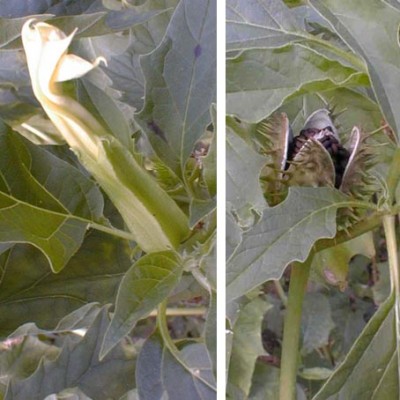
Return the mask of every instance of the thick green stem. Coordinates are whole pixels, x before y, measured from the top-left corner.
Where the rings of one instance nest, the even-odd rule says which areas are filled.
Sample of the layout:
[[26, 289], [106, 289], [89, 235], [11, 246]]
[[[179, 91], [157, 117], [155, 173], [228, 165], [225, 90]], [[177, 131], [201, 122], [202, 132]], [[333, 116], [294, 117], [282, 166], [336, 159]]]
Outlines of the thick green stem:
[[[395, 215], [386, 215], [383, 219], [383, 224], [385, 233], [386, 243], [388, 255], [388, 260], [390, 272], [391, 282], [391, 286], [392, 294], [394, 291], [395, 297], [396, 330], [397, 345], [397, 349], [400, 349], [400, 277], [397, 242], [396, 240], [395, 221]], [[400, 351], [397, 351], [398, 358], [398, 362], [399, 374], [400, 372]]]
[[284, 324], [284, 329], [281, 362], [280, 388], [279, 397], [280, 400], [296, 400], [296, 381], [298, 366], [298, 352], [300, 336], [302, 309], [305, 291], [309, 275], [312, 256], [311, 254], [304, 263], [293, 263], [291, 273], [287, 307]]

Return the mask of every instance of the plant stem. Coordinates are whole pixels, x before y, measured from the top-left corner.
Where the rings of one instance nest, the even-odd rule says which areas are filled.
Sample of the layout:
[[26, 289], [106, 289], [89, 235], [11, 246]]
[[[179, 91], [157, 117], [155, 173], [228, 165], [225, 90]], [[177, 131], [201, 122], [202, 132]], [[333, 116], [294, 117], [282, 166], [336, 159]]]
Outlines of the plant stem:
[[274, 280], [273, 282], [278, 295], [282, 302], [285, 307], [287, 307], [287, 297], [283, 288], [279, 280]]
[[314, 248], [315, 252], [318, 252], [328, 248], [333, 247], [359, 236], [376, 228], [381, 225], [382, 221], [383, 214], [379, 213], [375, 213], [357, 223], [351, 227], [346, 231], [340, 231], [334, 238], [330, 239], [321, 239], [315, 244]]
[[157, 319], [157, 325], [165, 345], [173, 356], [180, 362], [180, 356], [179, 351], [176, 347], [169, 333], [167, 321], [166, 317], [167, 307], [167, 300], [165, 300], [158, 306]]
[[309, 275], [310, 267], [313, 253], [311, 253], [307, 260], [303, 263], [296, 262], [292, 264], [292, 269], [291, 273], [288, 297], [288, 301], [284, 323], [284, 330], [282, 348], [279, 400], [296, 400], [296, 381], [298, 366], [298, 352], [301, 324], [302, 309], [305, 291]]
[[96, 230], [104, 232], [117, 237], [131, 241], [135, 241], [134, 237], [133, 236], [130, 232], [123, 231], [116, 228], [110, 227], [105, 226], [97, 223], [91, 222], [88, 225], [89, 228], [96, 229]]
[[[395, 298], [396, 332], [397, 345], [397, 349], [400, 349], [400, 276], [398, 254], [397, 244], [396, 240], [395, 221], [395, 215], [386, 215], [383, 219], [383, 223], [386, 241], [387, 250], [388, 254], [388, 261], [390, 273], [391, 281], [391, 288], [392, 294], [394, 291]], [[398, 362], [399, 374], [400, 372], [400, 351], [397, 351], [398, 358]]]
[[[177, 307], [173, 308], [166, 308], [165, 312], [166, 316], [176, 317], [177, 316], [205, 316], [208, 311], [209, 310], [205, 307], [196, 307], [190, 308]], [[159, 311], [157, 310], [153, 310], [149, 315], [149, 317], [155, 317], [158, 315]]]
[[389, 204], [392, 205], [395, 199], [395, 196], [396, 190], [400, 180], [400, 148], [397, 148], [393, 156], [386, 181], [387, 181], [388, 190]]

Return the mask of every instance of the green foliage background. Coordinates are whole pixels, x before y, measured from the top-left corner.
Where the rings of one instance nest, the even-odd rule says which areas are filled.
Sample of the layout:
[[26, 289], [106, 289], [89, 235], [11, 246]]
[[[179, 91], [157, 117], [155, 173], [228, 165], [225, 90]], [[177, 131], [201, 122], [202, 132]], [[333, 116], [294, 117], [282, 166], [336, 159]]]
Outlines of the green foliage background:
[[[227, 7], [227, 242], [227, 288], [229, 325], [231, 330], [228, 336], [229, 350], [228, 399], [278, 399], [282, 333], [290, 264], [295, 261], [305, 262], [311, 252], [315, 253], [303, 310], [298, 378], [297, 399], [397, 399], [399, 395], [398, 350], [394, 293], [389, 297], [390, 283], [385, 242], [379, 229], [383, 214], [398, 213], [398, 184], [399, 102], [400, 54], [398, 42], [400, 7], [398, 1], [379, 1], [311, 0], [307, 3], [276, 0], [227, 0]], [[378, 130], [373, 143], [377, 163], [372, 171], [376, 184], [376, 196], [363, 220], [344, 231], [338, 232], [336, 213], [354, 200], [335, 189], [324, 187], [291, 187], [285, 200], [271, 208], [264, 197], [260, 176], [264, 165], [271, 162], [270, 155], [262, 152], [257, 128], [260, 121], [276, 112], [286, 112], [295, 134], [300, 132], [307, 117], [315, 110], [334, 106], [335, 123], [345, 144], [354, 125], [368, 132]], [[244, 342], [243, 332], [252, 339]]]
[[[212, 107], [215, 100], [215, 1], [162, 0], [126, 1], [113, 0], [57, 1], [40, 0], [32, 2], [0, 2], [0, 315], [0, 399], [82, 398], [147, 399], [171, 398], [215, 399], [215, 248], [215, 158]], [[102, 55], [108, 62], [78, 81], [66, 83], [64, 89], [82, 104], [125, 146], [189, 216], [192, 233], [176, 252], [145, 254], [132, 242], [121, 218], [112, 204], [66, 146], [40, 146], [29, 141], [32, 137], [22, 126], [26, 121], [50, 135], [53, 129], [33, 95], [20, 35], [24, 22], [31, 18], [53, 24], [68, 34], [79, 28], [69, 51], [91, 61]], [[170, 304], [165, 313], [170, 316], [170, 306], [182, 317], [168, 317], [169, 333], [164, 319], [155, 329], [155, 316], [147, 318], [161, 302]]]

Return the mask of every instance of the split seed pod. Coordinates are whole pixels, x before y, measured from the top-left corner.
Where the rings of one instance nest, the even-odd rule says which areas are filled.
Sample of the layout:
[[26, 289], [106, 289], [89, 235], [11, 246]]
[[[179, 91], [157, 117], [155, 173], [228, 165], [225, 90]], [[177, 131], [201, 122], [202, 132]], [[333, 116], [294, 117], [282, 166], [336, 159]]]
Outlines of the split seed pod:
[[287, 161], [287, 157], [290, 151], [290, 147], [293, 140], [293, 133], [287, 116], [284, 112], [280, 114], [274, 114], [260, 123], [257, 128], [257, 132], [259, 136], [259, 143], [261, 151], [271, 160], [264, 168], [261, 174], [261, 178], [265, 186], [264, 191], [270, 204], [272, 205], [280, 201], [282, 194], [285, 190], [286, 184], [284, 181], [284, 175]]
[[[347, 145], [343, 146], [328, 110], [320, 109], [312, 113], [307, 119], [303, 128], [298, 136], [293, 137], [286, 113], [271, 116], [259, 125], [258, 132], [264, 139], [267, 148], [265, 152], [271, 156], [272, 160], [265, 168], [262, 180], [267, 183], [265, 190], [267, 199], [271, 199], [276, 192], [280, 193], [280, 200], [284, 197], [285, 189], [289, 186], [308, 186], [317, 187], [322, 186], [335, 187], [353, 198], [364, 199], [373, 193], [372, 180], [368, 173], [368, 171], [374, 163], [371, 148], [366, 142], [368, 137], [358, 127], [354, 127]], [[277, 203], [271, 200], [272, 204]]]
[[339, 187], [341, 180], [341, 172], [337, 160], [342, 153], [340, 164], [343, 164], [342, 157], [346, 163], [349, 156], [346, 150], [341, 145], [339, 136], [327, 109], [321, 109], [312, 113], [307, 119], [304, 126], [299, 135], [294, 138], [290, 153], [288, 155], [289, 167], [286, 174], [289, 185], [304, 186], [322, 186]]

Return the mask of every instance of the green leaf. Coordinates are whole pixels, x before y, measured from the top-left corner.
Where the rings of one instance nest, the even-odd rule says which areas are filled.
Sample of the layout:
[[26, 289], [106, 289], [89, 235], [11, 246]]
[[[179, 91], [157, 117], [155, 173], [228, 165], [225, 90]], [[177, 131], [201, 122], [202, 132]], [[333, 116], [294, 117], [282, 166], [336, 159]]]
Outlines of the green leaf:
[[364, 58], [367, 64], [372, 86], [387, 121], [398, 135], [400, 128], [400, 117], [397, 110], [400, 99], [400, 95], [396, 87], [400, 77], [400, 56], [398, 44], [398, 28], [400, 21], [400, 12], [383, 1], [375, 0], [364, 1], [326, 0], [310, 0], [311, 5], [328, 20], [335, 30], [350, 47]]
[[347, 285], [349, 267], [349, 263], [352, 257], [359, 254], [364, 255], [370, 259], [375, 256], [375, 249], [373, 239], [372, 232], [367, 232], [367, 233], [346, 242], [333, 247], [328, 248], [317, 253], [312, 262], [312, 272], [316, 273], [322, 281], [338, 287], [343, 290]]
[[270, 365], [261, 362], [257, 362], [255, 367], [254, 374], [249, 400], [262, 400], [266, 399], [271, 400], [278, 400], [279, 386], [279, 377], [280, 373], [279, 369]]
[[254, 221], [254, 213], [261, 214], [263, 209], [267, 206], [261, 187], [259, 179], [262, 168], [267, 163], [268, 159], [255, 151], [239, 136], [234, 132], [232, 128], [227, 127], [226, 148], [226, 194], [227, 200], [232, 206], [232, 210], [238, 218], [240, 226], [250, 226]]
[[54, 274], [49, 270], [46, 258], [36, 248], [26, 245], [17, 245], [0, 255], [0, 269], [2, 278], [0, 284], [0, 336], [7, 336], [20, 325], [32, 321], [44, 329], [52, 329], [65, 315], [89, 302], [98, 302], [102, 304], [106, 304], [114, 301], [120, 280], [131, 264], [129, 247], [126, 242], [100, 232], [90, 231], [79, 250], [60, 273]]
[[77, 337], [73, 330], [81, 329], [85, 331], [93, 322], [101, 310], [97, 304], [91, 303], [68, 315], [61, 321], [54, 330], [48, 331], [38, 328], [32, 323], [28, 323], [20, 327], [10, 336], [5, 340], [0, 343], [1, 350], [0, 355], [0, 371], [1, 375], [0, 384], [0, 397], [5, 394], [7, 386], [11, 380], [16, 381], [23, 380], [33, 374], [41, 362], [45, 360], [54, 361], [60, 353], [60, 348], [68, 336]]
[[216, 199], [203, 200], [192, 198], [190, 202], [190, 207], [189, 211], [190, 215], [189, 225], [191, 229], [199, 222], [216, 209]]
[[180, 175], [187, 160], [191, 153], [196, 142], [203, 134], [206, 127], [211, 121], [210, 108], [215, 99], [215, 66], [216, 62], [215, 21], [215, 2], [209, 0], [202, 2], [194, 2], [187, 0], [182, 0], [177, 7], [168, 27], [165, 38], [157, 49], [148, 55], [142, 57], [141, 62], [146, 81], [145, 107], [138, 115], [140, 124], [147, 134], [158, 156], [173, 170]]
[[[12, 85], [17, 88], [29, 85], [29, 78], [28, 74], [24, 71], [25, 67], [25, 60], [21, 53], [20, 49], [12, 50], [0, 51], [0, 63], [1, 67], [0, 74], [0, 81], [3, 87], [7, 88], [7, 85]], [[21, 70], [23, 71], [21, 74]]]
[[203, 344], [195, 343], [184, 347], [180, 352], [183, 364], [176, 359], [167, 349], [164, 349], [162, 371], [162, 378], [164, 386], [169, 398], [201, 400], [213, 400], [216, 398], [215, 381], [212, 371], [210, 362], [206, 348]]
[[214, 376], [216, 376], [217, 362], [217, 309], [217, 297], [216, 293], [212, 292], [210, 294], [210, 301], [209, 308], [206, 319], [205, 330], [205, 342], [213, 370]]
[[353, 398], [357, 399], [361, 398], [378, 400], [395, 399], [399, 398], [399, 379], [397, 371], [397, 353], [395, 331], [395, 321], [394, 298], [393, 296], [379, 308], [355, 343], [344, 361], [335, 371], [331, 377], [312, 400], [329, 400]]
[[373, 101], [367, 96], [349, 88], [339, 88], [325, 92], [321, 92], [316, 94], [308, 94], [304, 96], [295, 98], [291, 101], [284, 104], [280, 111], [286, 112], [290, 121], [294, 132], [300, 132], [304, 125], [305, 119], [314, 111], [326, 107], [326, 104], [334, 108], [335, 125], [339, 128], [339, 134], [349, 134], [354, 126], [361, 126], [366, 132], [375, 130], [380, 127], [383, 119], [382, 114], [377, 103]]
[[129, 121], [121, 110], [117, 106], [114, 100], [104, 91], [87, 79], [82, 79], [83, 85], [96, 111], [97, 120], [103, 119], [107, 128], [123, 145], [129, 149], [132, 147], [131, 130], [129, 125]]
[[101, 357], [103, 357], [125, 336], [130, 332], [139, 320], [147, 316], [162, 301], [168, 296], [179, 282], [183, 268], [180, 257], [175, 253], [171, 251], [165, 251], [146, 255], [138, 260], [128, 271], [124, 276], [119, 289], [116, 302], [116, 309], [111, 322], [104, 339], [101, 352]]
[[54, 18], [47, 19], [46, 22], [57, 27], [68, 34], [74, 31], [75, 28], [79, 28], [77, 32], [76, 37], [89, 37], [99, 35], [109, 34], [113, 31], [105, 24], [105, 20], [108, 13], [101, 11], [95, 13], [78, 15], [58, 16]]
[[211, 109], [213, 128], [214, 128], [209, 147], [207, 154], [202, 160], [203, 168], [203, 174], [205, 182], [206, 182], [208, 191], [211, 197], [216, 196], [217, 190], [217, 171], [216, 173], [217, 164], [217, 125], [216, 121], [217, 115], [216, 116], [217, 110], [214, 104]]
[[54, 360], [59, 354], [59, 349], [56, 347], [39, 339], [36, 335], [28, 335], [8, 339], [1, 343], [0, 366], [1, 379], [0, 380], [0, 392], [4, 395], [7, 385], [11, 379], [16, 380], [21, 380], [27, 378], [34, 373], [41, 360]]
[[158, 331], [155, 331], [145, 342], [138, 356], [136, 372], [136, 378], [139, 396], [141, 400], [156, 400], [163, 399], [166, 395], [161, 375], [162, 371], [163, 353], [163, 342], [161, 336]]
[[1, 10], [0, 15], [9, 18], [14, 18], [36, 14], [43, 14], [47, 12], [50, 14], [63, 14], [61, 13], [79, 14], [83, 13], [89, 9], [97, 0], [89, 0], [81, 1], [77, 3], [66, 0], [57, 0], [53, 1], [43, 0], [34, 0], [36, 1], [21, 2], [15, 2], [1, 1]]
[[[11, 44], [21, 36], [21, 31], [24, 24], [28, 19], [32, 18], [32, 15], [24, 16], [26, 17], [16, 18], [12, 16], [8, 13], [5, 15], [4, 3], [3, 1], [1, 5], [0, 20], [0, 48], [5, 48]], [[48, 19], [51, 15], [37, 15], [37, 20], [44, 20]], [[7, 6], [12, 6], [12, 3], [7, 2]], [[3, 16], [7, 16], [5, 19]]]
[[266, 281], [279, 279], [287, 265], [295, 260], [301, 262], [305, 261], [314, 243], [321, 238], [333, 238], [336, 233], [336, 213], [337, 209], [346, 205], [348, 198], [335, 189], [323, 188], [291, 187], [285, 201], [277, 206], [265, 210], [259, 223], [252, 229], [244, 233], [242, 241], [231, 256], [227, 264], [227, 301], [237, 298]]
[[[108, 66], [102, 68], [112, 81], [112, 88], [118, 91], [121, 96], [119, 100], [130, 105], [138, 110], [142, 109], [144, 101], [145, 85], [145, 78], [140, 63], [140, 57], [153, 51], [160, 43], [163, 39], [173, 11], [176, 6], [177, 0], [158, 0], [156, 1], [146, 2], [142, 5], [135, 8], [143, 12], [162, 10], [165, 11], [148, 20], [146, 24], [137, 25], [131, 28], [131, 35], [128, 47], [119, 52], [108, 59]], [[103, 46], [99, 46], [99, 56], [100, 51]], [[113, 43], [115, 43], [115, 37], [113, 37]], [[111, 44], [107, 47], [113, 46]]]
[[48, 395], [59, 392], [67, 388], [78, 387], [88, 396], [92, 398], [119, 398], [128, 390], [134, 386], [133, 376], [135, 367], [134, 358], [135, 352], [125, 344], [117, 347], [103, 360], [99, 362], [99, 351], [104, 334], [109, 322], [107, 306], [98, 315], [84, 337], [78, 340], [66, 340], [59, 356], [54, 361], [48, 360], [41, 363], [35, 373], [25, 380], [13, 381], [9, 384], [5, 400], [19, 399], [42, 400]]
[[377, 263], [378, 276], [379, 276], [378, 280], [372, 288], [374, 302], [379, 305], [383, 303], [390, 295], [390, 288], [391, 284], [390, 279], [390, 271], [389, 266], [387, 262]]
[[[280, 370], [277, 368], [260, 361], [256, 363], [251, 390], [250, 394], [248, 398], [250, 400], [279, 400], [279, 380]], [[297, 395], [296, 400], [305, 400], [308, 398], [305, 393], [301, 386], [298, 383], [297, 388]]]
[[324, 346], [328, 343], [330, 332], [335, 326], [331, 316], [331, 310], [328, 298], [324, 295], [320, 293], [307, 293], [304, 300], [302, 319], [302, 331], [303, 335], [302, 352], [304, 354], [310, 353], [314, 350]]
[[293, 15], [281, 0], [271, 0], [267, 2], [259, 0], [252, 2], [250, 7], [247, 0], [227, 0], [226, 22], [226, 40], [227, 50], [240, 50], [254, 48], [279, 47], [293, 41], [303, 39], [305, 35], [300, 30], [298, 24]]
[[241, 240], [241, 234], [242, 234], [241, 230], [233, 217], [231, 213], [227, 213], [226, 216], [226, 255], [228, 259], [240, 242]]
[[60, 352], [60, 347], [64, 342], [66, 337], [69, 335], [75, 336], [72, 330], [82, 329], [86, 330], [93, 322], [101, 310], [97, 304], [92, 303], [84, 306], [63, 318], [54, 330], [48, 331], [38, 328], [34, 323], [28, 323], [20, 327], [11, 335], [6, 339], [0, 343], [1, 350], [0, 355], [0, 371], [1, 375], [0, 382], [0, 392], [5, 392], [6, 387], [10, 380], [18, 381], [27, 378], [34, 373], [40, 363], [46, 360], [50, 360], [54, 361], [58, 356]]
[[180, 352], [184, 365], [177, 361], [165, 346], [157, 330], [145, 343], [139, 355], [137, 364], [136, 375], [139, 397], [143, 400], [157, 400], [166, 397], [179, 399], [210, 400], [215, 399], [215, 382], [211, 371], [210, 362], [204, 345], [200, 344], [190, 344], [184, 347]]
[[230, 385], [234, 388], [229, 388], [228, 391], [233, 389], [237, 393], [241, 393], [243, 399], [248, 398], [251, 386], [253, 374], [257, 358], [265, 353], [262, 345], [261, 334], [261, 326], [264, 315], [271, 306], [262, 299], [257, 297], [240, 310], [240, 314], [234, 326], [233, 336], [232, 351], [229, 364], [229, 379]]
[[246, 121], [258, 122], [275, 111], [288, 99], [310, 91], [327, 91], [343, 86], [349, 87], [369, 84], [368, 77], [357, 70], [330, 59], [314, 50], [298, 45], [288, 45], [278, 49], [260, 49], [244, 51], [234, 58], [227, 61], [227, 95], [226, 106], [228, 114], [233, 114]]
[[61, 160], [42, 149], [29, 143], [13, 133], [0, 134], [0, 151], [3, 156], [0, 161], [0, 242], [30, 243], [41, 250], [46, 255], [53, 271], [59, 272], [78, 249], [82, 243], [87, 226], [90, 221], [100, 221], [103, 208], [103, 198], [98, 188], [84, 175], [69, 164]]

